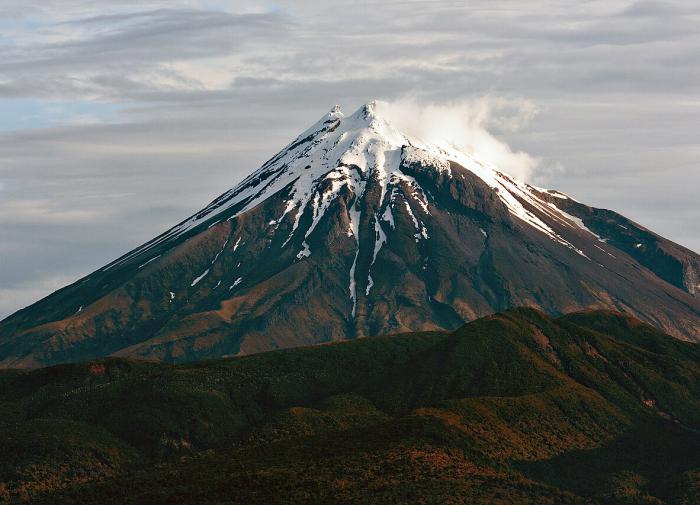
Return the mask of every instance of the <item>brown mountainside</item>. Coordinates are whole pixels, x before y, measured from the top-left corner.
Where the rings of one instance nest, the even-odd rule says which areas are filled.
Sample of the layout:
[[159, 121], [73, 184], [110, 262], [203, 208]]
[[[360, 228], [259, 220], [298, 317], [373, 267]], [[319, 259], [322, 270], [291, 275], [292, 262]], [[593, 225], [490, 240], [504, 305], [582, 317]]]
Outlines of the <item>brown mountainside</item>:
[[161, 359], [174, 362], [233, 355], [382, 334], [423, 330], [453, 330], [467, 321], [514, 306], [530, 306], [555, 315], [588, 308], [621, 310], [682, 339], [700, 341], [700, 256], [611, 211], [588, 207], [557, 191], [540, 189], [520, 182], [450, 146], [429, 145], [400, 133], [381, 115], [381, 106], [370, 103], [347, 117], [336, 108], [241, 183], [189, 219], [124, 257], [0, 322], [0, 367], [30, 367], [111, 355]]

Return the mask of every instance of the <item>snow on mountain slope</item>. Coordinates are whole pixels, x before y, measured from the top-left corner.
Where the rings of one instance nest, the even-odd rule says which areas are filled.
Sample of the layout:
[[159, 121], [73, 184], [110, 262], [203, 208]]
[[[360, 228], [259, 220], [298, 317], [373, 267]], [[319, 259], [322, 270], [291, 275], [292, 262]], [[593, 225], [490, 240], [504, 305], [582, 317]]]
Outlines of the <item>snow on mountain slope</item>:
[[[293, 234], [307, 206], [311, 207], [314, 218], [312, 225], [305, 233], [308, 238], [342, 187], [348, 187], [356, 197], [361, 199], [369, 176], [375, 176], [381, 186], [380, 206], [389, 212], [394, 202], [387, 198], [388, 191], [403, 181], [415, 189], [410, 196], [425, 213], [429, 213], [425, 192], [415, 179], [401, 170], [403, 164], [419, 164], [443, 172], [452, 178], [450, 163], [456, 162], [477, 176], [497, 192], [499, 197], [514, 216], [550, 237], [583, 255], [581, 251], [557, 234], [546, 224], [523, 205], [523, 200], [568, 226], [581, 225], [576, 219], [539, 198], [529, 185], [520, 182], [448, 145], [430, 145], [400, 133], [376, 111], [382, 106], [376, 102], [370, 102], [346, 118], [337, 105], [327, 114], [246, 179], [202, 210], [161, 237], [158, 241], [148, 244], [148, 249], [163, 241], [174, 239], [206, 220], [207, 221], [235, 206], [243, 204], [230, 219], [253, 208], [284, 189], [289, 189], [284, 211], [274, 222], [279, 223], [290, 214], [294, 216]], [[109, 269], [127, 260], [132, 256], [127, 256], [105, 268]], [[348, 233], [352, 233], [358, 224], [351, 219]], [[416, 231], [423, 236], [422, 228], [415, 219]], [[328, 181], [331, 185], [321, 190], [321, 186]], [[133, 254], [142, 253], [145, 249], [137, 249]]]
[[516, 305], [534, 306], [556, 314], [590, 307], [624, 310], [681, 338], [700, 340], [700, 310], [696, 294], [700, 268], [699, 256], [612, 212], [588, 207], [557, 191], [533, 187], [445, 143], [428, 143], [400, 132], [382, 114], [382, 103], [370, 102], [346, 117], [338, 105], [248, 177], [193, 216], [116, 261], [0, 323], [0, 366], [30, 366], [114, 353], [176, 361], [257, 351], [400, 331], [455, 327], [469, 320]]

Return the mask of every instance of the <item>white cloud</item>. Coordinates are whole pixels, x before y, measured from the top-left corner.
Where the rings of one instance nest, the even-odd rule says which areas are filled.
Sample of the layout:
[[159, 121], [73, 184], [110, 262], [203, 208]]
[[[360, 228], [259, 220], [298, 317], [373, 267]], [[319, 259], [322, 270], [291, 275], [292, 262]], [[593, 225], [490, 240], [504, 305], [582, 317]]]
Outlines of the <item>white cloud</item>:
[[[423, 135], [447, 138], [517, 176], [534, 179], [536, 184], [560, 189], [591, 205], [613, 209], [682, 244], [700, 250], [697, 188], [700, 184], [697, 91], [700, 87], [699, 7], [684, 0], [653, 1], [609, 0], [472, 1], [382, 2], [287, 0], [50, 0], [2, 0], [0, 7], [0, 100], [5, 100], [0, 135], [0, 276], [0, 318], [13, 310], [13, 289], [23, 301], [34, 285], [38, 296], [60, 272], [67, 280], [99, 267], [197, 210], [258, 166], [337, 102], [353, 108], [375, 97], [391, 102], [395, 113]], [[33, 104], [33, 110], [16, 111], [21, 103]]]
[[490, 131], [491, 127], [514, 131], [524, 127], [536, 114], [537, 108], [532, 102], [520, 99], [486, 97], [438, 104], [425, 104], [413, 98], [404, 98], [389, 102], [379, 102], [378, 108], [385, 117], [401, 131], [432, 144], [453, 146], [471, 154], [478, 160], [492, 165], [520, 179], [530, 181], [539, 163], [539, 159], [523, 151], [515, 151], [503, 140]]

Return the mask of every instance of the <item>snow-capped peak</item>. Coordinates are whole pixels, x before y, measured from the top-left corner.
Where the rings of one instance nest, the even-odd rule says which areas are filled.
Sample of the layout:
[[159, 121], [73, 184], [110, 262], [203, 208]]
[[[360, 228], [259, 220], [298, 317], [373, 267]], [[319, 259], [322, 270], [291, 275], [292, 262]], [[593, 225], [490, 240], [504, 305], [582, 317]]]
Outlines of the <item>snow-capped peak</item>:
[[[357, 228], [360, 217], [358, 202], [362, 199], [368, 179], [379, 181], [381, 188], [379, 204], [383, 212], [395, 204], [392, 188], [402, 185], [412, 188], [406, 197], [413, 201], [422, 214], [430, 214], [427, 196], [418, 182], [401, 169], [407, 164], [417, 164], [437, 170], [452, 178], [451, 164], [456, 163], [473, 173], [494, 189], [513, 216], [579, 253], [584, 254], [561, 237], [525, 206], [522, 201], [572, 227], [580, 224], [539, 197], [535, 188], [508, 176], [489, 164], [451, 146], [430, 144], [401, 132], [381, 114], [381, 102], [369, 101], [347, 117], [338, 104], [257, 170], [232, 189], [215, 200], [204, 209], [132, 254], [137, 254], [158, 244], [179, 236], [204, 222], [216, 222], [215, 217], [233, 208], [226, 218], [232, 218], [255, 207], [284, 189], [285, 206], [282, 214], [274, 219], [278, 226], [285, 219], [293, 219], [292, 232], [283, 244], [288, 244], [296, 232], [302, 215], [309, 209], [313, 217], [311, 226], [304, 231], [304, 239], [312, 233], [327, 209], [343, 188], [348, 188], [356, 198], [349, 211], [350, 226], [347, 233], [358, 238]], [[416, 231], [416, 240], [429, 238], [420, 217], [409, 207]], [[314, 252], [305, 250], [302, 258]], [[555, 197], [567, 197], [556, 192]]]

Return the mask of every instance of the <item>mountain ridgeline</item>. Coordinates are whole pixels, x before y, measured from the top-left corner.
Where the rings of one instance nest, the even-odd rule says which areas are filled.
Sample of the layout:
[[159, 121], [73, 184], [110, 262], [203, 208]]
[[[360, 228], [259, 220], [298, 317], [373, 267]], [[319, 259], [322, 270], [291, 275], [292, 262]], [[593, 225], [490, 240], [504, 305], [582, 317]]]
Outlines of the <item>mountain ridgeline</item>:
[[525, 184], [448, 145], [429, 144], [400, 132], [382, 114], [382, 104], [369, 103], [347, 117], [336, 107], [246, 179], [187, 220], [121, 258], [0, 322], [0, 367], [33, 367], [113, 355], [183, 362], [407, 331], [453, 330], [468, 321], [515, 306], [529, 306], [556, 315], [584, 309], [620, 310], [684, 340], [700, 341], [700, 256], [611, 211], [589, 207], [562, 193]]
[[471, 322], [453, 332], [433, 331], [374, 338], [181, 365], [112, 358], [36, 370], [0, 370], [0, 501], [67, 504], [188, 503], [213, 504], [326, 503], [540, 503], [691, 504], [700, 501], [700, 345], [681, 341], [623, 314], [593, 310], [554, 318], [532, 309], [515, 309]]

